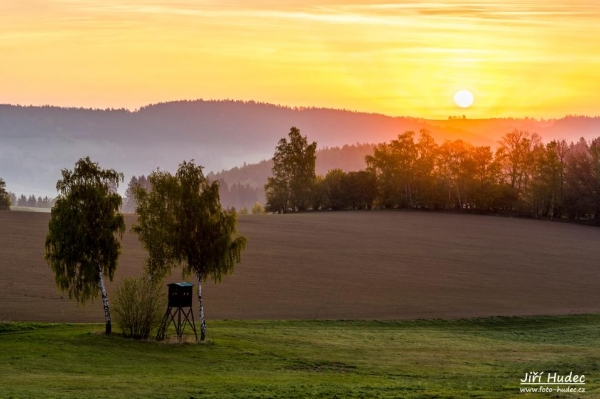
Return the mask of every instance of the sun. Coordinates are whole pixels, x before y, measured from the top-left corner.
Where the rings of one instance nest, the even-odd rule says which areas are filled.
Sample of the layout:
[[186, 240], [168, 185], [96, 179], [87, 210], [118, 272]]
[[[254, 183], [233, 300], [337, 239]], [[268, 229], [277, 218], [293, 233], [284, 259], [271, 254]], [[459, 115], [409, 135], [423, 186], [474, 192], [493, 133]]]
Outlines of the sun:
[[462, 108], [467, 108], [471, 106], [473, 104], [474, 98], [473, 94], [470, 91], [466, 90], [459, 90], [454, 96], [454, 100], [457, 105]]

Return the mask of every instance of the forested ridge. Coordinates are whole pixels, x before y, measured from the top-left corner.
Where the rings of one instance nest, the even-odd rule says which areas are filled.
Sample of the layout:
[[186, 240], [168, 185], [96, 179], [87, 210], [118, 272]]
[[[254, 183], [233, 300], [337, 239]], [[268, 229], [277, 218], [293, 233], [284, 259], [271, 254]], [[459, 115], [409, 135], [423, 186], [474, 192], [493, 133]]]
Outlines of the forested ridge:
[[[271, 156], [277, 138], [293, 123], [317, 142], [315, 192], [310, 209], [349, 209], [364, 206], [387, 208], [456, 210], [478, 212], [505, 212], [536, 217], [597, 218], [597, 172], [594, 168], [597, 134], [600, 130], [600, 117], [572, 116], [549, 120], [504, 118], [473, 120], [461, 117], [451, 117], [446, 120], [429, 120], [317, 108], [293, 108], [255, 102], [198, 100], [154, 104], [134, 111], [0, 105], [0, 175], [6, 183], [7, 197], [13, 205], [44, 207], [51, 206], [51, 194], [60, 171], [82, 155], [86, 155], [135, 179], [145, 176], [158, 167], [169, 171], [183, 159], [194, 159], [203, 166], [210, 180], [220, 180], [222, 204], [238, 209], [249, 208], [256, 202], [266, 203], [264, 188], [273, 166]], [[501, 142], [509, 131], [527, 133], [527, 155], [522, 158], [510, 158], [522, 153]], [[377, 183], [370, 196], [349, 200], [345, 192], [359, 192], [362, 184], [371, 185], [373, 175]], [[559, 156], [558, 167], [548, 145], [566, 151]], [[426, 150], [420, 131], [426, 131], [433, 147]], [[398, 132], [416, 132], [410, 137]]]
[[[69, 167], [82, 156], [86, 155], [106, 166], [124, 172], [127, 181], [133, 176], [146, 175], [157, 167], [166, 170], [174, 170], [182, 159], [194, 159], [204, 166], [207, 174], [242, 166], [244, 162], [253, 164], [270, 158], [276, 142], [290, 126], [296, 126], [318, 143], [318, 150], [358, 143], [379, 143], [392, 140], [401, 132], [427, 129], [437, 142], [462, 139], [474, 145], [496, 147], [498, 138], [514, 129], [536, 132], [549, 141], [563, 138], [570, 142], [583, 137], [589, 140], [595, 137], [600, 130], [600, 117], [567, 116], [561, 119], [503, 118], [482, 119], [456, 118], [437, 120], [398, 116], [391, 116], [332, 109], [308, 107], [292, 108], [250, 101], [215, 100], [173, 101], [150, 105], [137, 110], [66, 108], [47, 106], [0, 105], [0, 174], [7, 183], [7, 189], [21, 195], [52, 196], [55, 191], [54, 183], [60, 176], [61, 169]], [[334, 163], [320, 169], [321, 160], [317, 159], [317, 172], [324, 174], [330, 169], [356, 170]], [[224, 178], [228, 185], [246, 182]], [[254, 183], [257, 188], [265, 182]]]

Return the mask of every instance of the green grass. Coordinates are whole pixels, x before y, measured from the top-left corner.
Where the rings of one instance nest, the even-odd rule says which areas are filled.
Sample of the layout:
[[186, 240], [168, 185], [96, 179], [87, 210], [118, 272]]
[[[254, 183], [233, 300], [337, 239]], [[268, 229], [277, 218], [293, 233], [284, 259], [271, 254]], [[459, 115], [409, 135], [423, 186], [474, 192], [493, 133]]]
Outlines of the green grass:
[[[80, 324], [0, 323], [0, 397], [5, 398], [214, 398], [449, 398], [478, 397], [483, 398], [600, 397], [600, 315], [515, 318], [505, 317], [466, 320], [372, 321], [211, 321], [208, 332], [210, 341], [206, 344], [171, 344], [135, 341], [101, 334], [103, 325]], [[519, 394], [519, 378], [531, 371], [586, 374], [586, 394]]]

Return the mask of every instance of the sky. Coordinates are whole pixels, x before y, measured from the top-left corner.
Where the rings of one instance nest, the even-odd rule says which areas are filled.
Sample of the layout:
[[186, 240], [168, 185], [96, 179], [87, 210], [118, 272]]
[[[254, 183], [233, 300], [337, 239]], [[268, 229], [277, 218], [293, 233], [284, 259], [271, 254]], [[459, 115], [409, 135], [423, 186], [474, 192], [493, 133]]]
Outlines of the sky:
[[[428, 118], [444, 118], [463, 114], [470, 118], [519, 117], [553, 118], [571, 114], [599, 115], [597, 96], [600, 90], [600, 0], [560, 2], [544, 0], [402, 2], [326, 1], [280, 1], [102, 0], [0, 0], [0, 103], [134, 109], [152, 103], [185, 99], [222, 99], [253, 100], [291, 106], [315, 106]], [[473, 106], [463, 109], [453, 102], [455, 92], [468, 89], [474, 96]]]

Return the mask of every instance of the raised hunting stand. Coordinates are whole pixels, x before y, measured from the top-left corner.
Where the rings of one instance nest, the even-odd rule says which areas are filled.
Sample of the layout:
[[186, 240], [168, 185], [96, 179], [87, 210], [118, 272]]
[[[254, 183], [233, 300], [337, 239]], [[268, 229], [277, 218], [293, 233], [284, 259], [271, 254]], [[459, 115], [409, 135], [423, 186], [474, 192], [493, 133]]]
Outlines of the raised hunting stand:
[[173, 322], [174, 323], [178, 339], [181, 340], [186, 323], [189, 324], [193, 331], [197, 342], [198, 340], [197, 333], [194, 322], [194, 318], [192, 310], [193, 284], [186, 282], [168, 284], [168, 306], [163, 319], [157, 333], [156, 340], [164, 340], [167, 327]]

